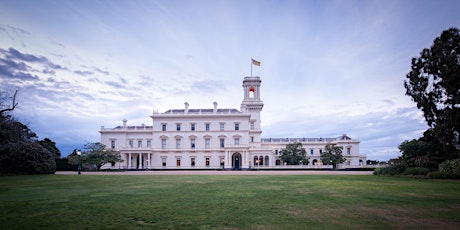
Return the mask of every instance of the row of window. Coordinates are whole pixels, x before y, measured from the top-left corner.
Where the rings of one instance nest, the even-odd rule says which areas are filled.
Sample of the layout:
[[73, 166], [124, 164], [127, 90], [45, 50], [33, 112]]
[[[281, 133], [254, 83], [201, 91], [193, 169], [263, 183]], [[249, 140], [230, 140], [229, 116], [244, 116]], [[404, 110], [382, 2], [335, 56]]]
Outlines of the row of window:
[[[211, 139], [209, 138], [205, 138], [205, 149], [210, 149], [211, 145]], [[161, 148], [163, 149], [167, 149], [167, 140], [166, 138], [162, 138], [161, 141]], [[175, 139], [176, 143], [176, 149], [181, 149], [182, 147], [182, 139]], [[196, 139], [192, 138], [191, 140], [190, 138], [190, 147], [191, 149], [195, 149], [196, 147]], [[220, 138], [219, 141], [219, 146], [220, 148], [224, 148], [225, 146], [225, 138]], [[234, 138], [234, 145], [239, 145], [240, 141], [240, 138]]]
[[[194, 157], [193, 156], [190, 160], [190, 166], [194, 167], [196, 164], [196, 158]], [[210, 157], [205, 157], [205, 166], [210, 166]], [[179, 167], [181, 166], [181, 158], [176, 158], [176, 166]], [[162, 158], [162, 166], [165, 167], [167, 166], [167, 163], [166, 158]], [[224, 166], [224, 162], [222, 158], [221, 163], [222, 168]]]
[[[181, 149], [182, 147], [182, 139], [177, 138], [179, 139], [175, 139], [176, 141], [176, 149]], [[209, 149], [211, 145], [211, 139], [209, 138], [205, 138], [205, 149]], [[194, 149], [195, 147], [196, 149], [196, 139], [191, 137], [190, 142], [190, 148]], [[161, 139], [162, 146], [162, 150], [167, 148], [167, 140], [168, 139], [165, 138]], [[225, 138], [220, 138], [219, 141], [219, 147], [224, 149], [225, 145]], [[137, 144], [137, 148], [143, 148], [143, 141], [138, 139]], [[130, 140], [129, 139], [128, 144], [130, 148], [134, 148], [134, 140]], [[111, 148], [114, 149], [116, 148], [116, 142], [115, 140], [111, 140]], [[147, 140], [146, 143], [146, 147], [148, 148], [152, 148], [151, 144], [152, 144], [151, 140]], [[240, 143], [240, 138], [234, 138], [234, 145], [239, 145]], [[251, 137], [251, 141], [253, 141], [253, 137]]]
[[[349, 147], [345, 150], [347, 150], [347, 154], [351, 154], [351, 148]], [[281, 154], [280, 153], [280, 151], [279, 150], [275, 150], [275, 155]], [[314, 149], [310, 149], [310, 154], [313, 155], [314, 153]], [[319, 152], [321, 155], [323, 150], [321, 148], [320, 150], [319, 148]]]
[[[176, 139], [176, 149], [181, 149], [182, 147], [182, 139]], [[210, 147], [211, 139], [209, 138], [205, 138], [205, 149], [209, 149]], [[220, 138], [219, 141], [219, 147], [224, 149], [225, 145], [225, 138]], [[196, 139], [192, 138], [191, 140], [190, 138], [190, 148], [194, 149], [196, 146]], [[167, 139], [163, 138], [161, 141], [162, 145], [162, 149], [166, 149], [167, 147]], [[137, 145], [138, 149], [143, 147], [143, 143], [142, 139], [137, 141]], [[239, 145], [240, 143], [240, 138], [234, 138], [234, 145]], [[111, 147], [113, 150], [116, 146], [116, 144], [115, 140], [111, 140]], [[129, 144], [128, 142], [130, 148], [134, 148], [134, 140], [129, 140]], [[147, 140], [146, 142], [146, 146], [147, 148], [151, 148], [151, 140]], [[346, 150], [347, 154], [351, 154], [351, 149], [349, 146]], [[314, 153], [314, 149], [310, 149], [310, 154], [313, 155]], [[279, 150], [275, 150], [275, 154], [277, 155], [279, 154]], [[322, 149], [320, 149], [318, 153], [322, 154]], [[251, 142], [253, 142], [253, 137], [251, 137]]]
[[[223, 122], [219, 123], [219, 129], [220, 131], [224, 131], [225, 129], [225, 124], [226, 123]], [[196, 129], [196, 123], [190, 123], [190, 131], [195, 131]], [[210, 131], [211, 129], [211, 123], [205, 123], [205, 131]], [[182, 124], [180, 123], [176, 123], [176, 131], [181, 131], [182, 129]], [[240, 124], [238, 123], [234, 123], [234, 130], [240, 130]], [[162, 131], [167, 131], [167, 125], [166, 123], [162, 123]], [[254, 121], [250, 122], [250, 127], [252, 131], [254, 128]]]

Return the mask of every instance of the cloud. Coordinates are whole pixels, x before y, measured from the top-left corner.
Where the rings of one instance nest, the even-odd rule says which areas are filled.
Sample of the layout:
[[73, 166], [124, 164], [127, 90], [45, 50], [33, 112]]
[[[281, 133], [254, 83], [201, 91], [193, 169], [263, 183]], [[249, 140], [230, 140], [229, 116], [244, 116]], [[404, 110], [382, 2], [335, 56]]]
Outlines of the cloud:
[[43, 56], [23, 53], [13, 48], [9, 48], [8, 50], [2, 49], [0, 47], [0, 53], [2, 57], [0, 57], [0, 77], [4, 77], [12, 79], [18, 79], [24, 81], [37, 80], [41, 78], [37, 75], [31, 72], [38, 72], [31, 66], [37, 64], [44, 70], [38, 71], [46, 75], [48, 74], [53, 75], [56, 73], [56, 70], [66, 70], [66, 68], [52, 62], [47, 58]]
[[192, 89], [196, 89], [196, 90], [201, 92], [205, 94], [214, 94], [219, 91], [225, 89], [225, 85], [223, 81], [211, 80], [204, 80], [200, 81], [196, 81], [192, 83]]
[[86, 76], [93, 75], [94, 73], [90, 71], [86, 71], [76, 70], [72, 72], [74, 73], [82, 76]]

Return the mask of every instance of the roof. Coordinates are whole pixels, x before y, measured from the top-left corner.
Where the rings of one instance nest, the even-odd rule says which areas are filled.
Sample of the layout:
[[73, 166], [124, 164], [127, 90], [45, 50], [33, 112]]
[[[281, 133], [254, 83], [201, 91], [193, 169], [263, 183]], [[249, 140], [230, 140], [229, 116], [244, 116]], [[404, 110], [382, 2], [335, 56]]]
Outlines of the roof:
[[[214, 110], [212, 109], [189, 109], [187, 114], [210, 114], [214, 113]], [[227, 114], [232, 113], [230, 114], [242, 113], [236, 109], [217, 109], [217, 113], [223, 113]], [[170, 109], [163, 113], [164, 114], [185, 114], [185, 109]]]

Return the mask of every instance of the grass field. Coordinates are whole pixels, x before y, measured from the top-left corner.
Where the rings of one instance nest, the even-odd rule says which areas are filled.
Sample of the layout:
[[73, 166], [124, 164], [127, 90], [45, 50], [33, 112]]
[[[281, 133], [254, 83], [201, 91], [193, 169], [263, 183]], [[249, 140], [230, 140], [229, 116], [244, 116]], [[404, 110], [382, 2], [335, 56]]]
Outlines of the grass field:
[[328, 175], [210, 176], [140, 176], [90, 175], [35, 175], [33, 176], [22, 176], [0, 177], [0, 229], [7, 229], [194, 229], [390, 229], [460, 229], [460, 181], [380, 177], [369, 175]]

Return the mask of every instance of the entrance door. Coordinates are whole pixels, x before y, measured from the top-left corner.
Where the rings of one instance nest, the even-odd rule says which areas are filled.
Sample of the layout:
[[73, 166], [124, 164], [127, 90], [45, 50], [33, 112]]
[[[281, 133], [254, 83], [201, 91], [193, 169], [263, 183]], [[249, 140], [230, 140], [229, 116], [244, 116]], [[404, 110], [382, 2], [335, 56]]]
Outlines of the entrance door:
[[235, 153], [234, 155], [233, 153], [232, 159], [233, 169], [236, 169], [237, 170], [241, 168], [241, 154], [237, 153]]
[[234, 167], [235, 169], [239, 169], [240, 164], [240, 160], [239, 156], [235, 156], [235, 163]]

